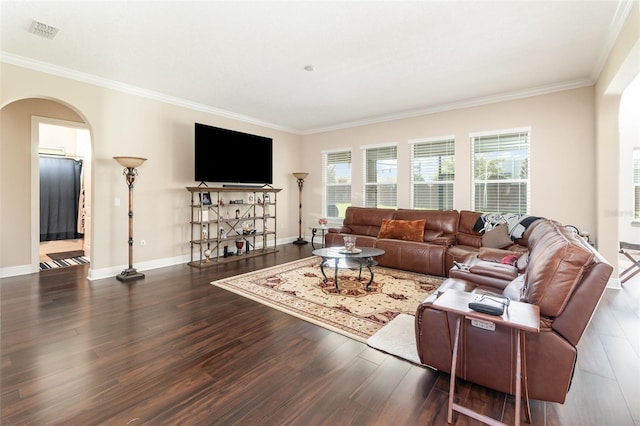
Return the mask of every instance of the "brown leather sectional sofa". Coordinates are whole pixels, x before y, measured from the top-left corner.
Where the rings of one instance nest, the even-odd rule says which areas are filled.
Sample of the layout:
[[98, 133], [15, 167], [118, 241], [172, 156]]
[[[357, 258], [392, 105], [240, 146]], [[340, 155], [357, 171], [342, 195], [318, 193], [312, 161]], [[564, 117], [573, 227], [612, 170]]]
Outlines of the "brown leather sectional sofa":
[[[471, 255], [478, 254], [482, 246], [482, 234], [473, 230], [481, 212], [449, 210], [444, 211], [403, 209], [385, 209], [354, 207], [347, 207], [342, 227], [330, 228], [325, 235], [325, 246], [343, 246], [343, 235], [356, 235], [358, 247], [376, 247], [384, 250], [385, 254], [376, 258], [379, 265], [392, 268], [439, 276], [447, 276], [455, 261], [462, 263]], [[410, 241], [394, 238], [378, 238], [384, 220], [397, 220], [406, 221], [425, 220], [424, 233], [421, 241]], [[523, 252], [528, 250], [519, 239], [511, 245], [502, 249], [506, 251]]]
[[[415, 329], [418, 354], [422, 363], [445, 372], [450, 372], [452, 356], [451, 349], [456, 318], [432, 307], [433, 302], [445, 291], [486, 292], [496, 293], [514, 300], [538, 305], [540, 312], [540, 333], [525, 333], [526, 373], [530, 398], [563, 403], [569, 390], [577, 357], [577, 345], [598, 305], [613, 270], [612, 266], [591, 246], [580, 237], [554, 220], [540, 219], [531, 224], [521, 238], [504, 249], [519, 256], [515, 265], [503, 265], [499, 261], [506, 251], [482, 248], [482, 234], [472, 231], [480, 213], [462, 211], [426, 212], [353, 208], [347, 211], [344, 227], [327, 233], [327, 245], [342, 245], [342, 233], [358, 234], [358, 244], [384, 248], [388, 255], [377, 258], [381, 265], [435, 275], [449, 276], [435, 293], [417, 307]], [[513, 355], [513, 338], [510, 329], [499, 325], [492, 331], [473, 326], [470, 321], [465, 321], [456, 370], [457, 377], [504, 393], [515, 394], [515, 362]], [[382, 218], [398, 217], [427, 217], [423, 242], [388, 241], [377, 237]], [[454, 260], [468, 264], [470, 269], [449, 269]]]

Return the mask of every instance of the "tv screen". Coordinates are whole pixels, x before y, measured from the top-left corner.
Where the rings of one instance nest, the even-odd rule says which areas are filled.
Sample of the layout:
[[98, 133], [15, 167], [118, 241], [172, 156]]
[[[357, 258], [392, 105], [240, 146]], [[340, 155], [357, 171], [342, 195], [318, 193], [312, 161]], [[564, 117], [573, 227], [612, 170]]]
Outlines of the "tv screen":
[[226, 129], [211, 126], [195, 122], [195, 181], [204, 182], [213, 182], [225, 184], [273, 184], [272, 139], [267, 137], [259, 136]]

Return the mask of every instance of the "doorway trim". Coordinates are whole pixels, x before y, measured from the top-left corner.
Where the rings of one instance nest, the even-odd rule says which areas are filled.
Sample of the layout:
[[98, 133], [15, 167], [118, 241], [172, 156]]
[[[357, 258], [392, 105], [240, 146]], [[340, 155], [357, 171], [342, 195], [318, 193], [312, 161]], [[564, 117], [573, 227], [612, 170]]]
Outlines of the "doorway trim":
[[[40, 272], [39, 257], [40, 235], [40, 182], [39, 164], [40, 124], [46, 124], [64, 127], [87, 130], [91, 139], [91, 146], [93, 140], [89, 126], [85, 123], [76, 122], [33, 115], [31, 119], [31, 189], [30, 187], [31, 199], [31, 266], [32, 272]], [[87, 160], [92, 163], [92, 157]], [[93, 154], [93, 145], [90, 150]]]

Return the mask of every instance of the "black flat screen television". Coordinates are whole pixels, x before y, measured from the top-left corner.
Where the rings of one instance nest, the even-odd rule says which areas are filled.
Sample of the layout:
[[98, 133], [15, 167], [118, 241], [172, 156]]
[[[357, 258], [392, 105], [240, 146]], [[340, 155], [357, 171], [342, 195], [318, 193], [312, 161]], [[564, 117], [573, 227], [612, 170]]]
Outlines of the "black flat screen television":
[[225, 184], [243, 184], [260, 185], [273, 184], [272, 138], [254, 135], [207, 125], [195, 122], [195, 181], [204, 182], [213, 182]]

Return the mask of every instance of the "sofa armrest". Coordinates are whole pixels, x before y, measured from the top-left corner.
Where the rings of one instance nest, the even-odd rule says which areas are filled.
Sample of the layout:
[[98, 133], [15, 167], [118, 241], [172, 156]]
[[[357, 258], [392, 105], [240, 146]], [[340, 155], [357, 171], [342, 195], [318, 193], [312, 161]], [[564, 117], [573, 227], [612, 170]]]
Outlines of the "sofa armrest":
[[469, 271], [473, 274], [481, 275], [500, 279], [504, 280], [511, 281], [517, 277], [518, 271], [516, 267], [509, 265], [484, 261], [477, 261], [476, 263], [470, 266]]

